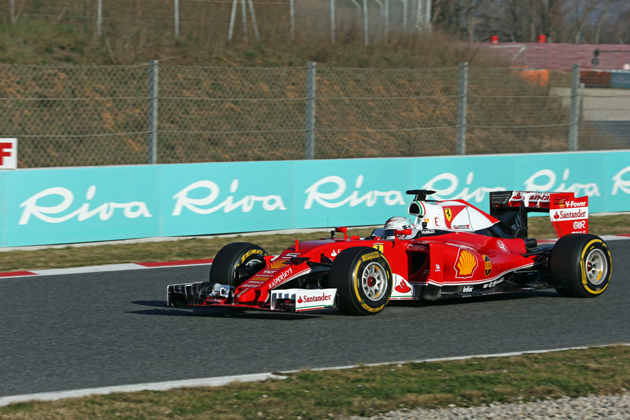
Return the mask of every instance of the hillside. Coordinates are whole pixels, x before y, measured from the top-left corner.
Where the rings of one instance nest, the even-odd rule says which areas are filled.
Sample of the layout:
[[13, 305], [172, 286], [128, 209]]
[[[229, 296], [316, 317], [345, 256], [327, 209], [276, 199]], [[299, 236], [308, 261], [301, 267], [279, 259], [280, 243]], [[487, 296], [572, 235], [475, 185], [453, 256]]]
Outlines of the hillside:
[[266, 30], [261, 26], [260, 41], [256, 41], [251, 35], [246, 43], [237, 25], [233, 41], [228, 42], [224, 32], [210, 36], [194, 26], [183, 28], [179, 37], [175, 36], [171, 26], [155, 27], [155, 22], [139, 19], [135, 21], [105, 20], [104, 34], [96, 36], [94, 23], [67, 19], [51, 19], [29, 14], [19, 17], [13, 26], [5, 18], [0, 25], [0, 64], [91, 64], [100, 65], [145, 63], [157, 59], [171, 65], [292, 67], [305, 65], [306, 61], [317, 61], [319, 65], [333, 67], [386, 68], [450, 67], [466, 60], [476, 66], [495, 66], [504, 64], [464, 44], [458, 44], [450, 37], [435, 30], [431, 36], [392, 30], [387, 40], [376, 38], [369, 46], [364, 45], [360, 28], [351, 26], [339, 31], [335, 45], [321, 31], [311, 34], [305, 30], [298, 33], [294, 41], [276, 25]]

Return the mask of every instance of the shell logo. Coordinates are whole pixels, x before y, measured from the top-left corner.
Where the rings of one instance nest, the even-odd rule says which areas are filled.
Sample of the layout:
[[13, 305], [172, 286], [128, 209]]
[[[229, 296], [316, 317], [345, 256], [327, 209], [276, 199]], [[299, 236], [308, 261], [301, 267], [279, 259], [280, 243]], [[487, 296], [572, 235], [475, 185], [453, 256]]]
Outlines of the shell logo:
[[456, 278], [465, 278], [472, 277], [475, 270], [478, 264], [477, 259], [474, 254], [469, 251], [460, 248], [458, 254], [455, 267], [456, 273]]
[[271, 263], [268, 268], [271, 269], [278, 269], [284, 267], [290, 263], [290, 261], [288, 260], [283, 260], [278, 260], [271, 262]]

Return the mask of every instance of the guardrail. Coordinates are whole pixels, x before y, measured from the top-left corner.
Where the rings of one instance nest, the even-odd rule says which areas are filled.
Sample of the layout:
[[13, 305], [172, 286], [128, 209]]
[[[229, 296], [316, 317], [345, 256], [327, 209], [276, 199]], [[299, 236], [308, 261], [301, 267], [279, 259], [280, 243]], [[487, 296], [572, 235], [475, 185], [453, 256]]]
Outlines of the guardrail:
[[413, 188], [436, 189], [436, 199], [464, 199], [484, 210], [488, 209], [488, 192], [515, 189], [547, 191], [574, 191], [578, 196], [589, 195], [590, 212], [630, 211], [630, 151], [540, 154], [462, 156], [419, 158], [399, 158], [246, 162], [46, 169], [30, 169], [0, 172], [0, 246], [7, 247], [112, 240], [148, 237], [200, 235], [286, 229], [380, 224], [392, 215], [405, 215], [409, 199], [404, 191]]

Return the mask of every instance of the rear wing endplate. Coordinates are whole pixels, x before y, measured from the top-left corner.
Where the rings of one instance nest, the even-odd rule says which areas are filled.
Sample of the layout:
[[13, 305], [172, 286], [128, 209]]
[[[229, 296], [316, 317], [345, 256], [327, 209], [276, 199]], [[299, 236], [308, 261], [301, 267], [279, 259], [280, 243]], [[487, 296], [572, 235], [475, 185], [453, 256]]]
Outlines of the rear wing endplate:
[[571, 233], [588, 233], [588, 197], [576, 197], [574, 192], [554, 193], [530, 191], [500, 191], [490, 193], [490, 214], [499, 220], [499, 224], [503, 231], [516, 237], [527, 238], [527, 214], [532, 212], [549, 213], [551, 222], [558, 238]]

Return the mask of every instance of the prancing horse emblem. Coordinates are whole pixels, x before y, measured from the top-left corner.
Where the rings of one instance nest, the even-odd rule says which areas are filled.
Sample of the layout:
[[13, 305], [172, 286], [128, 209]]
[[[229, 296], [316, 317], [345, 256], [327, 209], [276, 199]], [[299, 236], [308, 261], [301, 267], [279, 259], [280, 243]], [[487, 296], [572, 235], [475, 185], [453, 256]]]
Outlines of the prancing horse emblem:
[[449, 221], [450, 222], [452, 218], [452, 212], [450, 208], [445, 208], [444, 211], [447, 221]]

